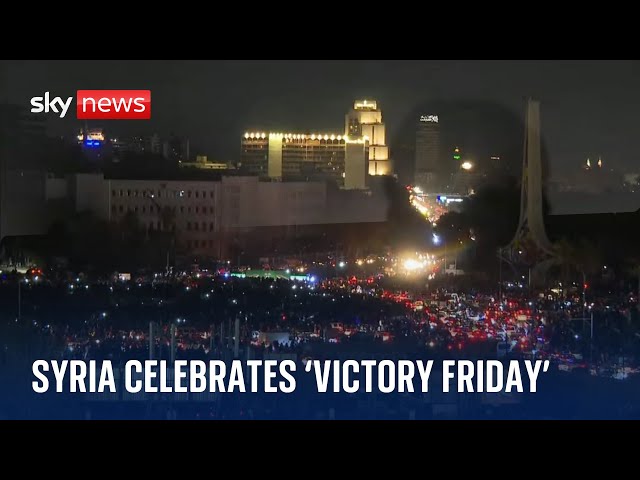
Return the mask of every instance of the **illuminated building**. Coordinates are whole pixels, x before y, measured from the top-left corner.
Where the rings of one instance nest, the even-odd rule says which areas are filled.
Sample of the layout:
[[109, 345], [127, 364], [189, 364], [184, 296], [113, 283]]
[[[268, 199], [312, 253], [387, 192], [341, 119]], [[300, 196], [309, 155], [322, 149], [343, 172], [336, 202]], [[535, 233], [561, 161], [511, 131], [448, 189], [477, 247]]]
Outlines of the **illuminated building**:
[[440, 154], [440, 131], [439, 116], [431, 114], [421, 115], [417, 120], [416, 133], [415, 160], [415, 184], [424, 188], [433, 189], [437, 180], [439, 174], [443, 173], [445, 169], [441, 163]]
[[87, 128], [85, 125], [85, 128], [81, 129], [77, 136], [77, 141], [84, 153], [90, 161], [97, 161], [101, 159], [107, 151], [106, 147], [107, 145], [106, 137], [102, 128]]
[[91, 129], [85, 128], [81, 129], [77, 137], [78, 143], [84, 147], [93, 148], [98, 148], [103, 146], [105, 141], [105, 137], [104, 132], [102, 128], [93, 128]]
[[[591, 170], [592, 168], [592, 164], [590, 158], [587, 158], [584, 167], [585, 170]], [[601, 157], [598, 157], [598, 159], [596, 163], [597, 168], [601, 169], [603, 165], [603, 162]]]
[[346, 135], [326, 134], [317, 134], [246, 132], [242, 139], [242, 150], [239, 168], [244, 173], [277, 180], [332, 180], [345, 189], [365, 189], [367, 172], [366, 167], [369, 143], [367, 138], [352, 138]]
[[389, 155], [389, 149], [386, 143], [386, 134], [385, 125], [382, 120], [382, 112], [378, 107], [376, 101], [362, 100], [358, 100], [354, 102], [353, 109], [346, 114], [345, 121], [345, 135], [354, 138], [363, 138], [368, 139], [369, 143], [368, 158], [368, 175], [390, 175], [394, 173]]

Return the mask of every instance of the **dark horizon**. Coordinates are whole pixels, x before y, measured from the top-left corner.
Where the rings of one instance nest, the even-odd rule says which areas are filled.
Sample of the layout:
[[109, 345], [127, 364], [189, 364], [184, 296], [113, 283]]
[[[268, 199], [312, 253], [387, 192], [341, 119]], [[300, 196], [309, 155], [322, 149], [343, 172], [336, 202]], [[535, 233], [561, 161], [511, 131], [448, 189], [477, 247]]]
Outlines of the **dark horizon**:
[[[72, 96], [78, 88], [149, 88], [153, 93], [152, 121], [147, 122], [103, 122], [100, 126], [119, 135], [149, 134], [157, 131], [160, 135], [179, 134], [191, 138], [193, 154], [204, 153], [213, 161], [229, 162], [238, 159], [241, 133], [254, 128], [293, 131], [340, 131], [343, 127], [344, 115], [356, 98], [373, 98], [381, 105], [393, 153], [394, 142], [417, 107], [430, 104], [458, 106], [470, 101], [481, 101], [512, 112], [514, 118], [522, 119], [525, 96], [532, 96], [541, 100], [542, 135], [549, 152], [551, 176], [575, 172], [586, 158], [602, 156], [608, 167], [629, 172], [637, 166], [635, 138], [638, 122], [634, 106], [640, 104], [640, 61], [336, 61], [247, 60], [235, 61], [5, 61], [3, 65], [5, 84], [0, 101], [28, 106], [30, 97], [48, 90], [58, 96]], [[50, 134], [58, 135], [69, 134], [79, 122], [72, 116], [49, 119]]]

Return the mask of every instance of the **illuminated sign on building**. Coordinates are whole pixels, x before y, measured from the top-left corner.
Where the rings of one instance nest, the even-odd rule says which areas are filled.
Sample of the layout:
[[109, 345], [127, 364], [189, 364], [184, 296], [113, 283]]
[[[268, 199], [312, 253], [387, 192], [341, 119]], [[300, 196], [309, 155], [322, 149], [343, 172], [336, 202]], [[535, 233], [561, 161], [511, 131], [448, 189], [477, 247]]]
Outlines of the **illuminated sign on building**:
[[87, 139], [96, 141], [102, 141], [104, 140], [104, 136], [103, 132], [99, 131], [89, 131], [87, 135]]
[[439, 119], [437, 115], [422, 115], [420, 118], [420, 122], [431, 123], [438, 123], [439, 121]]
[[86, 134], [86, 139], [83, 131], [82, 130], [78, 136], [77, 135], [78, 141], [85, 141], [85, 143], [93, 141], [99, 142], [103, 142], [105, 139], [104, 133], [103, 133], [102, 129], [94, 129], [92, 130], [88, 130]]

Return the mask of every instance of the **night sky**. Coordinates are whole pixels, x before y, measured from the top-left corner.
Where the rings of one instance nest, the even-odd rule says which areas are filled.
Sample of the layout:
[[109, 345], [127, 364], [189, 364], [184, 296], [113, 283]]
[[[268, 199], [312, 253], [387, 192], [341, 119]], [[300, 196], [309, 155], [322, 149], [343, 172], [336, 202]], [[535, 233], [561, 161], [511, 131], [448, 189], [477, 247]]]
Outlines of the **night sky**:
[[[640, 169], [639, 139], [640, 125], [640, 62], [635, 61], [247, 61], [7, 61], [2, 64], [0, 101], [29, 105], [29, 98], [47, 91], [62, 97], [75, 95], [75, 89], [148, 89], [152, 90], [152, 120], [148, 122], [112, 122], [102, 125], [115, 134], [151, 133], [188, 135], [193, 143], [192, 153], [207, 153], [212, 161], [229, 161], [237, 159], [241, 132], [254, 127], [287, 131], [339, 131], [343, 128], [344, 116], [355, 98], [373, 98], [379, 101], [390, 136], [406, 121], [407, 115], [423, 101], [457, 101], [478, 99], [502, 105], [522, 118], [525, 95], [541, 99], [542, 133], [550, 155], [552, 175], [574, 169], [588, 156], [602, 155], [608, 166], [627, 171]], [[73, 114], [64, 119], [51, 118], [49, 124], [52, 134], [69, 133], [77, 124]]]

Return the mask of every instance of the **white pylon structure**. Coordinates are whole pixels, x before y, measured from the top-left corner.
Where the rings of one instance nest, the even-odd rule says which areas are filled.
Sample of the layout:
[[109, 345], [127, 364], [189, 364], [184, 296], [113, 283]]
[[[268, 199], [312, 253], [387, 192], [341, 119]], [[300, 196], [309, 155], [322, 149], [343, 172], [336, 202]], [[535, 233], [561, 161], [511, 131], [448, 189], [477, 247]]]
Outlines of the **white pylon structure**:
[[517, 229], [511, 243], [501, 252], [512, 265], [527, 264], [531, 267], [536, 266], [549, 266], [554, 255], [554, 248], [547, 236], [543, 218], [542, 173], [540, 126], [540, 102], [529, 98], [527, 104], [522, 175], [520, 213], [520, 217]]

